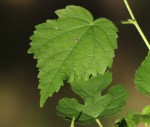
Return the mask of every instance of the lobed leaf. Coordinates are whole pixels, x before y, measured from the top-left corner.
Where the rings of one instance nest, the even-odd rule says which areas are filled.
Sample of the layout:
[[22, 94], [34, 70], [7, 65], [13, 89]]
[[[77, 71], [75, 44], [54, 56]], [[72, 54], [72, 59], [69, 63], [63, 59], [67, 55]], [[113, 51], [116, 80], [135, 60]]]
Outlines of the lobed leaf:
[[111, 78], [111, 74], [107, 72], [103, 75], [99, 75], [91, 77], [88, 81], [85, 81], [82, 79], [76, 82], [74, 82], [70, 85], [72, 85], [72, 89], [73, 91], [84, 99], [84, 104], [80, 104], [76, 99], [72, 98], [73, 99], [65, 98], [59, 101], [57, 108], [58, 112], [58, 115], [68, 119], [72, 119], [74, 116], [76, 120], [76, 122], [87, 124], [88, 124], [94, 121], [95, 119], [105, 117], [116, 113], [120, 111], [123, 106], [124, 106], [128, 96], [128, 94], [127, 92], [122, 86], [118, 85], [111, 87], [107, 94], [103, 95], [101, 95], [102, 91], [109, 85], [112, 79]]
[[98, 74], [102, 74], [106, 71], [107, 67], [111, 68], [112, 64], [114, 55], [114, 51], [117, 47], [117, 36], [116, 32], [118, 31], [114, 24], [110, 20], [103, 18], [98, 19], [94, 21], [92, 16], [89, 11], [81, 7], [77, 6], [71, 6], [66, 6], [66, 9], [61, 9], [56, 11], [57, 16], [58, 14], [58, 19], [54, 20], [46, 20], [48, 21], [37, 26], [36, 25], [36, 29], [30, 39], [32, 40], [30, 48], [28, 52], [34, 54], [34, 58], [38, 60], [37, 66], [39, 69], [39, 76], [38, 74], [39, 82], [39, 87], [41, 96], [40, 103], [41, 107], [43, 106], [48, 97], [52, 96], [54, 92], [58, 92], [60, 88], [63, 84], [63, 80], [68, 80], [68, 82], [72, 82], [76, 79], [84, 78], [86, 81], [92, 73], [93, 77]]
[[140, 67], [137, 69], [134, 81], [135, 81], [136, 87], [140, 92], [146, 95], [150, 96], [150, 52], [149, 50], [148, 55], [142, 63]]
[[118, 113], [120, 110], [121, 112], [122, 107], [125, 105], [128, 95], [127, 91], [120, 85], [116, 85], [116, 86], [111, 87], [108, 93], [107, 94], [111, 100], [107, 106], [106, 106], [104, 111], [99, 115], [100, 119], [102, 117], [104, 117]]

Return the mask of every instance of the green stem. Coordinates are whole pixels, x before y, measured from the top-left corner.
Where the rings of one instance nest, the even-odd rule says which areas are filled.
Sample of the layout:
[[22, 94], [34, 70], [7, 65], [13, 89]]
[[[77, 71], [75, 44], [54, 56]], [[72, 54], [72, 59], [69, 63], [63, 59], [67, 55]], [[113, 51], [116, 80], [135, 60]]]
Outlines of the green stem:
[[150, 45], [147, 39], [139, 25], [135, 18], [133, 13], [127, 1], [128, 0], [124, 0], [124, 2], [129, 13], [132, 19], [128, 19], [127, 21], [123, 21], [122, 24], [133, 24], [136, 28], [144, 41], [149, 50], [150, 50]]
[[72, 118], [71, 126], [69, 127], [76, 127], [74, 125], [75, 121], [75, 117]]
[[128, 0], [124, 0], [124, 2], [130, 15], [133, 20], [135, 19], [134, 15], [127, 1]]
[[97, 120], [96, 118], [96, 121], [99, 126], [99, 127], [103, 127], [103, 126], [98, 118]]

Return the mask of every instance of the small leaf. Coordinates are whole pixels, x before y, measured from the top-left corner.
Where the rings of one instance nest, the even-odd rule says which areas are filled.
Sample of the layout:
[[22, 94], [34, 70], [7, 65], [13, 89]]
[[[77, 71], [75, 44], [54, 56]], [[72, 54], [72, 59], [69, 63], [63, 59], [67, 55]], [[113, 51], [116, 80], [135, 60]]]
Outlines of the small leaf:
[[119, 119], [115, 122], [115, 124], [116, 122], [115, 127], [136, 127], [140, 122], [140, 118], [138, 117], [137, 116], [133, 111], [128, 111], [130, 112], [127, 112], [126, 116], [119, 120]]
[[89, 11], [81, 7], [77, 6], [67, 6], [66, 9], [62, 9], [55, 11], [59, 18], [55, 20], [47, 20], [47, 22], [36, 26], [36, 31], [34, 31], [34, 35], [29, 38], [32, 40], [31, 47], [28, 52], [34, 54], [34, 58], [38, 60], [37, 66], [39, 69], [39, 73], [38, 77], [40, 82], [39, 86], [41, 97], [40, 102], [41, 108], [48, 97], [52, 96], [54, 92], [58, 92], [60, 88], [63, 84], [63, 80], [68, 80], [68, 82], [71, 82], [82, 77], [87, 80], [91, 74], [95, 76], [97, 73], [102, 74], [106, 71], [107, 67], [111, 68], [112, 64], [114, 55], [114, 51], [117, 47], [117, 36], [116, 32], [118, 31], [114, 24], [110, 21], [108, 19], [102, 18], [93, 21], [93, 18]]
[[142, 112], [142, 114], [150, 114], [150, 106], [148, 105], [149, 106], [145, 106]]
[[62, 117], [70, 119], [73, 117], [75, 117], [76, 121], [80, 123], [88, 124], [92, 122], [96, 119], [99, 118], [105, 117], [109, 115], [111, 115], [120, 111], [123, 106], [124, 106], [127, 99], [128, 95], [126, 91], [123, 87], [118, 85], [111, 87], [108, 93], [102, 96], [101, 94], [104, 89], [109, 85], [112, 79], [111, 78], [111, 74], [107, 72], [103, 75], [99, 75], [91, 77], [88, 81], [85, 81], [82, 79], [76, 82], [74, 82], [70, 85], [72, 85], [72, 90], [77, 94], [83, 98], [85, 102], [84, 104], [80, 104], [76, 99], [73, 99], [65, 98], [59, 101], [57, 108], [58, 112], [58, 115], [62, 116]]
[[129, 114], [126, 118], [126, 120], [128, 127], [135, 127], [139, 125], [140, 123], [144, 123], [147, 124], [148, 123], [149, 125], [150, 121], [150, 114], [143, 114], [145, 115], [141, 114], [132, 114], [132, 116], [129, 116]]
[[150, 106], [146, 106], [143, 110], [141, 114], [135, 114], [135, 112], [131, 112], [131, 111], [127, 113], [127, 114], [123, 119], [117, 120], [115, 125], [117, 126], [115, 127], [135, 127], [139, 125], [141, 123], [150, 124]]
[[140, 122], [140, 117], [139, 117], [136, 115], [135, 114], [133, 111], [129, 111], [131, 112], [128, 112], [125, 119], [126, 119], [127, 127], [136, 127]]
[[120, 119], [117, 119], [115, 122], [115, 127], [127, 127], [127, 124], [125, 119], [123, 117], [120, 121]]
[[146, 95], [150, 96], [150, 50], [148, 54], [148, 55], [144, 61], [142, 62], [141, 66], [137, 69], [134, 81], [135, 81], [136, 87], [140, 92]]

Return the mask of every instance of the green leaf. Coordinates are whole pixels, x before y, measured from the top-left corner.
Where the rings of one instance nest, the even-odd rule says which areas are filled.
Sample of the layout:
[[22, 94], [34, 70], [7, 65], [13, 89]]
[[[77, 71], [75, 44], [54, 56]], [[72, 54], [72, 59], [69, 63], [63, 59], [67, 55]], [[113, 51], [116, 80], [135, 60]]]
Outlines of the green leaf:
[[36, 31], [35, 29], [34, 34], [30, 39], [32, 40], [30, 48], [28, 52], [34, 54], [34, 58], [38, 60], [37, 66], [39, 69], [39, 73], [38, 77], [40, 82], [39, 86], [41, 97], [40, 102], [42, 107], [48, 97], [52, 96], [54, 92], [58, 92], [60, 88], [63, 84], [63, 80], [68, 80], [68, 82], [71, 82], [82, 77], [87, 80], [91, 74], [95, 76], [97, 73], [102, 74], [106, 71], [107, 67], [111, 68], [112, 64], [114, 55], [114, 51], [117, 47], [117, 36], [116, 32], [118, 31], [113, 23], [107, 19], [103, 18], [98, 19], [94, 21], [92, 15], [85, 9], [81, 7], [77, 6], [67, 6], [66, 9], [62, 9], [55, 11], [59, 18], [55, 20], [47, 20], [47, 22], [36, 26]]
[[142, 62], [141, 66], [137, 69], [134, 81], [135, 81], [136, 87], [140, 92], [146, 95], [150, 96], [150, 52], [149, 50], [148, 55], [144, 61]]
[[131, 111], [127, 113], [126, 117], [121, 119], [122, 120], [117, 120], [115, 125], [117, 126], [115, 127], [135, 127], [139, 125], [141, 123], [150, 124], [150, 106], [146, 106], [143, 110], [141, 114], [136, 114], [135, 112], [131, 112]]
[[112, 79], [111, 76], [112, 75], [108, 72], [103, 75], [99, 75], [91, 77], [88, 81], [85, 81], [82, 79], [76, 82], [74, 82], [70, 85], [72, 85], [72, 89], [73, 91], [84, 99], [84, 104], [80, 104], [77, 100], [73, 98], [71, 99], [67, 98], [63, 98], [63, 99], [59, 101], [57, 108], [58, 112], [58, 115], [68, 119], [73, 119], [71, 118], [75, 117], [76, 121], [80, 123], [88, 124], [92, 122], [94, 120], [98, 118], [107, 117], [105, 116], [111, 115], [120, 111], [123, 106], [124, 106], [127, 99], [128, 95], [127, 91], [121, 86], [119, 85], [114, 86], [110, 88], [108, 93], [102, 96], [101, 94], [104, 89], [109, 85]]
[[150, 114], [128, 114], [126, 118], [126, 121], [128, 126], [126, 127], [135, 127], [139, 125], [141, 123], [150, 124]]
[[115, 122], [115, 123], [114, 127], [127, 127], [127, 124], [125, 119], [123, 118], [121, 119], [117, 119]]
[[99, 117], [101, 118], [102, 117], [108, 116], [114, 114], [119, 113], [117, 112], [121, 111], [122, 107], [125, 105], [128, 95], [127, 91], [121, 86], [120, 85], [116, 85], [116, 86], [111, 87], [108, 93], [107, 94], [111, 100], [108, 105], [109, 106], [105, 107], [105, 110], [101, 113]]
[[144, 122], [150, 124], [150, 105], [147, 106], [146, 105], [142, 111], [142, 114], [144, 118], [143, 119]]
[[127, 112], [126, 116], [120, 119], [116, 120], [115, 125], [115, 127], [136, 127], [137, 124], [135, 123], [134, 118], [135, 113], [132, 111], [128, 111], [130, 112]]
[[149, 106], [145, 106], [142, 112], [142, 114], [150, 114], [150, 106], [148, 105]]
[[135, 127], [139, 124], [141, 120], [141, 116], [140, 115], [136, 115], [133, 111], [129, 111], [131, 112], [128, 112], [125, 119], [126, 119], [127, 127]]

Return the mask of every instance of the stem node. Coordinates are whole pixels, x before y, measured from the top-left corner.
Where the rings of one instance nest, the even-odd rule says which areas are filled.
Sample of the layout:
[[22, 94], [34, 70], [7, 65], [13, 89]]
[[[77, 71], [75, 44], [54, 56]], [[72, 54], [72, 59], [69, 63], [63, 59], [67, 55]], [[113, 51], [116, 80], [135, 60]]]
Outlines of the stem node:
[[150, 50], [150, 45], [147, 39], [139, 25], [135, 18], [133, 13], [127, 1], [128, 0], [124, 0], [124, 2], [130, 15], [132, 19], [128, 19], [127, 21], [122, 21], [122, 24], [134, 24], [134, 25], [138, 31], [145, 43], [149, 50]]

